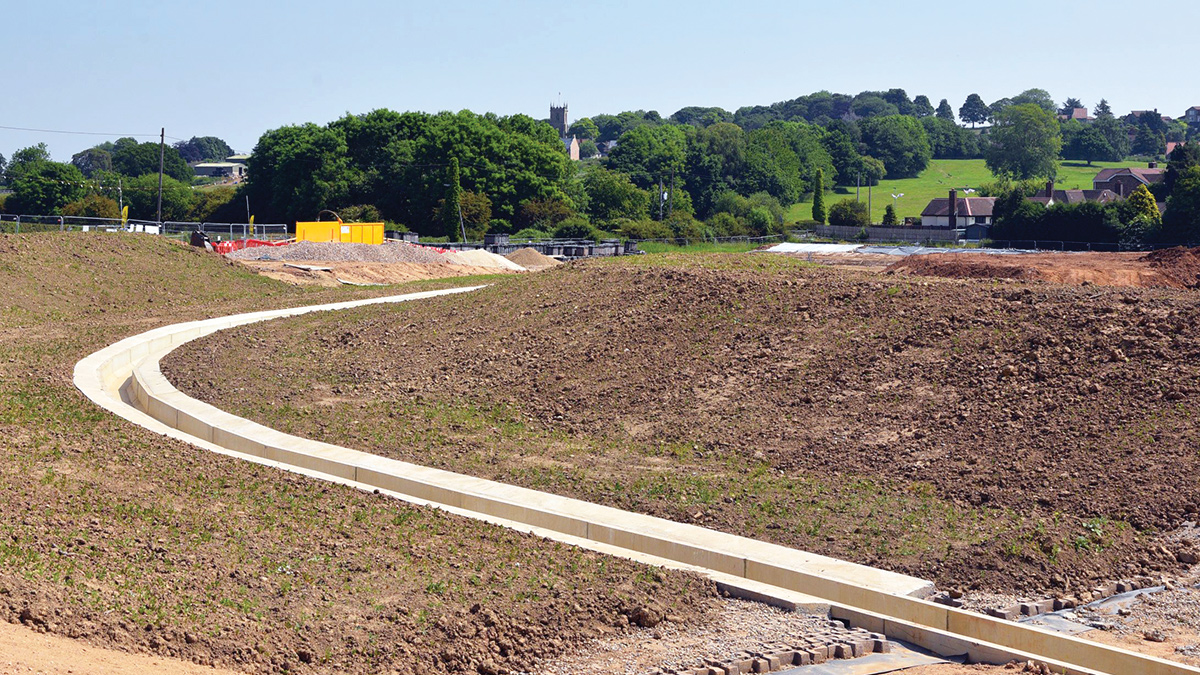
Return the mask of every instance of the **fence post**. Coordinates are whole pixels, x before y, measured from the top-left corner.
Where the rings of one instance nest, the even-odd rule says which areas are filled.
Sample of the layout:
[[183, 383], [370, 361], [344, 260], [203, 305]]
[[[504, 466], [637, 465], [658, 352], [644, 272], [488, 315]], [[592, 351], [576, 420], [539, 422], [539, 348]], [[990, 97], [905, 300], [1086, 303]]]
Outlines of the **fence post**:
[[15, 224], [16, 222], [15, 230], [15, 234], [19, 234], [20, 232], [20, 215], [16, 216]]

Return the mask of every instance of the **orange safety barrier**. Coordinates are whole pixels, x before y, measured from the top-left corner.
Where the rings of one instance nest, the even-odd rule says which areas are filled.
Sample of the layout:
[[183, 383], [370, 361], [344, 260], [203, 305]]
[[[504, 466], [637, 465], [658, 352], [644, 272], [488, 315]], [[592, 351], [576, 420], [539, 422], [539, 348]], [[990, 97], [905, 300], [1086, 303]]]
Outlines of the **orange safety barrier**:
[[236, 239], [232, 240], [219, 241], [212, 244], [213, 248], [219, 254], [224, 255], [247, 248], [262, 247], [270, 247], [283, 246], [294, 242], [295, 240], [272, 241], [252, 239]]

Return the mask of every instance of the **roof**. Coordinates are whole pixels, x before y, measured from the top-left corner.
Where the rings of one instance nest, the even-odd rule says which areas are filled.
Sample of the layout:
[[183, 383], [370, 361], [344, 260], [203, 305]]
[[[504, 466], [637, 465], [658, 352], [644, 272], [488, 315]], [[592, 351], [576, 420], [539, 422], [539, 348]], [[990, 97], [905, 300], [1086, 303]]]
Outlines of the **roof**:
[[[992, 217], [996, 197], [962, 197], [957, 199], [957, 215], [965, 217]], [[928, 217], [949, 216], [949, 198], [936, 198], [931, 200], [921, 214], [922, 217]]]
[[[1106, 189], [1092, 190], [1070, 189], [1072, 190], [1054, 190], [1052, 203], [1077, 204], [1087, 202], [1107, 203], [1118, 200], [1118, 195], [1110, 190]], [[1051, 201], [1046, 194], [1046, 190], [1042, 189], [1033, 197], [1027, 198], [1031, 201], [1040, 203], [1047, 206]]]
[[1188, 111], [1193, 111], [1191, 110], [1200, 111], [1200, 105], [1196, 106], [1193, 106], [1189, 108], [1188, 107]]
[[1127, 167], [1125, 168], [1114, 168], [1102, 169], [1093, 180], [1094, 185], [1110, 182], [1116, 177], [1126, 175], [1132, 175], [1141, 182], [1148, 185], [1158, 183], [1162, 181], [1164, 177], [1164, 169], [1156, 168]]
[[203, 163], [199, 163], [192, 165], [195, 168], [228, 168], [241, 167], [243, 164], [231, 162], [207, 162]]
[[1182, 143], [1176, 142], [1167, 142], [1166, 147], [1165, 154], [1169, 155]]
[[243, 163], [250, 158], [250, 154], [235, 154], [226, 158], [227, 162]]
[[1087, 108], [1079, 107], [1072, 109], [1069, 115], [1059, 115], [1060, 119], [1071, 119], [1083, 121], [1091, 120], [1092, 118], [1088, 116]]

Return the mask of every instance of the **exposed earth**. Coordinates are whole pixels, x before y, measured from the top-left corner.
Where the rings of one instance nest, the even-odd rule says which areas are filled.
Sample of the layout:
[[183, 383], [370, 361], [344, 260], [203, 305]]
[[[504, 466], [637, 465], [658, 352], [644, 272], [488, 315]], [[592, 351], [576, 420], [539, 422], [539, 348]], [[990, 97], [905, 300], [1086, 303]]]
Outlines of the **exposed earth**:
[[[632, 617], [655, 617], [682, 626], [704, 626], [717, 599], [710, 582], [689, 574], [660, 570], [562, 545], [430, 509], [209, 453], [136, 427], [96, 408], [71, 383], [77, 360], [124, 337], [162, 325], [238, 312], [320, 303], [479, 282], [477, 278], [421, 282], [383, 289], [303, 287], [278, 283], [216, 256], [148, 234], [56, 234], [0, 235], [0, 452], [0, 620], [80, 644], [250, 673], [474, 672], [527, 670], [539, 661], [598, 635], [627, 630]], [[59, 655], [47, 650], [30, 668], [52, 672]], [[79, 661], [68, 667], [76, 672], [100, 672]]]
[[372, 452], [698, 524], [934, 579], [942, 588], [1061, 595], [1079, 592], [1102, 580], [1177, 572], [1197, 543], [1159, 538], [1198, 512], [1195, 399], [1200, 393], [1200, 313], [1194, 291], [902, 277], [817, 267], [793, 259], [757, 254], [636, 258], [577, 263], [463, 296], [410, 305], [295, 318], [219, 333], [168, 356], [163, 370], [184, 392], [282, 430]]
[[904, 258], [888, 266], [887, 271], [954, 278], [1005, 279], [1131, 287], [1200, 288], [1200, 254], [1196, 249], [1172, 248], [1152, 252], [1106, 253], [1083, 252], [1020, 254], [1007, 255], [959, 253], [921, 255]]

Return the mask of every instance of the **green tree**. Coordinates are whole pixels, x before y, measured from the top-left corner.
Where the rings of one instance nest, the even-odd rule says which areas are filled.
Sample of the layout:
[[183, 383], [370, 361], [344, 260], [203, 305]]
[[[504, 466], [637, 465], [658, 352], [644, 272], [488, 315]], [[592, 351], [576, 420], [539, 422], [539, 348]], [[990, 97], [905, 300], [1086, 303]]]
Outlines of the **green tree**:
[[[157, 216], [158, 194], [158, 175], [154, 173], [127, 179], [124, 184], [123, 194], [125, 203], [129, 206], [131, 219], [154, 220]], [[187, 221], [190, 217], [195, 199], [195, 193], [189, 184], [177, 180], [169, 176], [164, 176], [162, 190], [162, 216], [164, 221]]]
[[1018, 180], [1033, 178], [1053, 178], [1057, 172], [1059, 155], [1062, 148], [1061, 129], [1054, 113], [1034, 104], [1018, 104], [1005, 109], [997, 119], [989, 135], [991, 142], [985, 153], [986, 164], [993, 173], [1011, 177]]
[[179, 141], [172, 146], [186, 163], [209, 162], [220, 162], [234, 154], [233, 150], [226, 142], [219, 138], [211, 136], [194, 137], [186, 141]]
[[746, 135], [746, 170], [741, 183], [741, 192], [766, 192], [787, 206], [796, 202], [809, 190], [817, 168], [823, 169], [826, 174], [832, 174], [833, 162], [821, 142], [822, 132], [819, 128], [800, 122], [772, 122]]
[[1013, 105], [1019, 105], [1032, 104], [1041, 107], [1045, 112], [1054, 113], [1057, 111], [1057, 107], [1052, 96], [1045, 90], [1036, 88], [1032, 88], [1024, 91], [1016, 96], [1012, 98]]
[[644, 189], [649, 189], [661, 180], [667, 180], [670, 176], [682, 173], [687, 153], [688, 142], [686, 128], [676, 125], [643, 125], [630, 130], [620, 137], [617, 147], [610, 153], [609, 162], [612, 168], [627, 174], [634, 183]]
[[524, 227], [533, 227], [545, 230], [551, 230], [561, 222], [576, 215], [570, 205], [563, 199], [532, 199], [522, 203], [520, 207], [518, 224]]
[[713, 204], [716, 196], [728, 190], [735, 190], [739, 188], [745, 176], [746, 148], [746, 135], [740, 127], [732, 123], [720, 122], [697, 130], [689, 142], [684, 177], [685, 187], [694, 198], [696, 207], [701, 214], [713, 214]]
[[1168, 194], [1172, 191], [1180, 176], [1189, 168], [1200, 165], [1200, 142], [1194, 141], [1180, 144], [1167, 156], [1168, 162], [1163, 182], [1165, 189]]
[[1200, 166], [1192, 166], [1181, 172], [1169, 198], [1163, 218], [1162, 239], [1168, 243], [1181, 243], [1196, 244], [1200, 243]]
[[63, 206], [61, 212], [65, 216], [116, 219], [120, 219], [120, 210], [117, 202], [110, 198], [93, 193], [85, 196], [80, 200], [69, 203]]
[[866, 204], [850, 199], [844, 199], [834, 204], [829, 211], [829, 221], [832, 226], [849, 226], [862, 227], [870, 224], [870, 218]]
[[919, 118], [925, 118], [933, 116], [935, 111], [928, 96], [922, 94], [915, 97], [913, 101], [913, 115]]
[[5, 207], [8, 212], [32, 215], [59, 215], [63, 207], [69, 203], [82, 199], [87, 192], [84, 183], [84, 177], [76, 166], [41, 159], [29, 160], [23, 157], [21, 161], [18, 177], [10, 184], [13, 192], [6, 202]]
[[1098, 104], [1096, 104], [1094, 111], [1094, 115], [1097, 119], [1112, 118], [1113, 114], [1110, 106], [1106, 99], [1102, 98]]
[[[132, 138], [118, 139], [111, 151], [112, 169], [126, 176], [133, 177], [159, 172], [160, 162], [160, 144], [155, 142], [138, 143]], [[174, 147], [166, 146], [161, 151], [163, 174], [187, 183], [194, 177], [194, 173]]]
[[859, 158], [856, 164], [857, 175], [862, 186], [874, 186], [879, 184], [879, 183], [887, 173], [887, 168], [883, 162], [875, 158], [868, 155], [864, 155]]
[[102, 172], [113, 171], [111, 154], [106, 150], [99, 148], [91, 148], [72, 155], [71, 163], [79, 168], [85, 177], [91, 178]]
[[589, 118], [584, 117], [578, 120], [569, 128], [568, 135], [578, 137], [581, 141], [590, 140], [594, 141], [599, 137], [600, 133], [596, 124]]
[[1115, 156], [1115, 152], [1102, 132], [1093, 126], [1088, 126], [1074, 135], [1070, 142], [1066, 144], [1063, 155], [1065, 159], [1085, 160], [1090, 166], [1095, 161], [1114, 161], [1121, 158]]
[[885, 226], [896, 226], [898, 223], [897, 215], [893, 204], [887, 204], [881, 224]]
[[[314, 219], [321, 210], [350, 204], [350, 154], [344, 135], [335, 130], [307, 124], [268, 131], [260, 138], [248, 162], [249, 173], [245, 189], [253, 205], [258, 222], [290, 222]], [[437, 172], [437, 186], [426, 184], [421, 186], [439, 195], [445, 192], [440, 185], [443, 172]], [[362, 198], [359, 202], [373, 203]], [[433, 202], [427, 207], [432, 210]]]
[[1127, 207], [1132, 219], [1142, 219], [1149, 223], [1158, 224], [1160, 220], [1160, 215], [1155, 198], [1144, 184], [1138, 186], [1130, 195], [1127, 200]]
[[949, 121], [954, 122], [955, 118], [954, 113], [952, 108], [946, 99], [941, 99], [935, 114], [937, 118]]
[[962, 127], [950, 120], [946, 120], [938, 117], [927, 117], [920, 120], [928, 138], [932, 157], [938, 159], [968, 159], [980, 157], [979, 141], [976, 134]]
[[584, 174], [583, 181], [589, 197], [589, 209], [593, 217], [601, 222], [622, 219], [638, 220], [646, 218], [651, 200], [650, 194], [634, 185], [626, 175], [597, 166], [588, 168]]
[[916, 177], [926, 168], [932, 154], [927, 135], [923, 125], [913, 117], [897, 115], [893, 116], [863, 120], [860, 124], [864, 144], [869, 155], [881, 160], [887, 168], [887, 178]]
[[959, 116], [962, 121], [971, 124], [973, 129], [977, 124], [985, 122], [989, 119], [990, 113], [988, 107], [977, 93], [973, 93], [968, 96], [963, 105], [959, 110]]
[[235, 201], [237, 196], [235, 188], [227, 186], [217, 186], [193, 191], [193, 199], [192, 208], [187, 220], [195, 222], [244, 222], [247, 217], [244, 208], [244, 202]]
[[451, 158], [445, 174], [446, 182], [445, 199], [441, 208], [440, 219], [443, 224], [443, 232], [449, 241], [456, 242], [461, 240], [460, 230], [461, 214], [461, 204], [462, 188], [460, 182], [460, 170], [458, 158]]
[[587, 159], [595, 157], [599, 154], [599, 149], [595, 142], [589, 139], [590, 140], [585, 140], [580, 143], [580, 157], [583, 159]]
[[31, 167], [40, 162], [51, 162], [46, 144], [44, 142], [15, 151], [7, 164], [6, 172], [10, 186], [18, 179]]
[[816, 176], [813, 185], [812, 219], [818, 223], [823, 225], [826, 220], [826, 213], [824, 201], [824, 175], [823, 170], [818, 168], [816, 172]]

